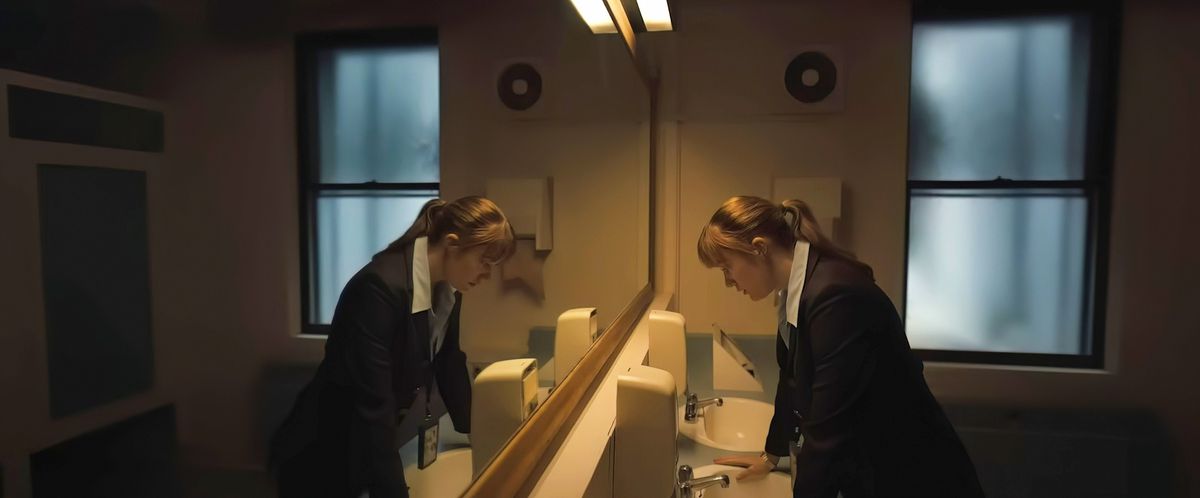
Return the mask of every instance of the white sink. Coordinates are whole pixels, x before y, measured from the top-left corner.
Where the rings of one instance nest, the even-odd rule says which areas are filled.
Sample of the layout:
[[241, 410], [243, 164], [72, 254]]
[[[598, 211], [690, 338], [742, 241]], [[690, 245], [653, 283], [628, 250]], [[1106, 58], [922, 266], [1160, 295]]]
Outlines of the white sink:
[[708, 465], [694, 469], [694, 477], [699, 478], [722, 474], [728, 475], [730, 479], [730, 484], [728, 488], [722, 488], [715, 486], [703, 489], [696, 493], [697, 498], [785, 498], [793, 496], [790, 488], [791, 482], [790, 476], [781, 472], [772, 472], [762, 478], [738, 482], [735, 476], [744, 469], [737, 467], [721, 465]]
[[462, 495], [472, 480], [472, 455], [471, 448], [459, 448], [440, 453], [434, 463], [424, 470], [419, 469], [415, 462], [404, 467], [404, 475], [412, 496], [424, 498], [456, 498]]
[[764, 446], [771, 419], [774, 413], [774, 405], [752, 399], [724, 397], [722, 406], [710, 405], [702, 409], [695, 423], [683, 420], [684, 408], [679, 409], [679, 429], [681, 433], [701, 444], [714, 448], [737, 452], [761, 452]]

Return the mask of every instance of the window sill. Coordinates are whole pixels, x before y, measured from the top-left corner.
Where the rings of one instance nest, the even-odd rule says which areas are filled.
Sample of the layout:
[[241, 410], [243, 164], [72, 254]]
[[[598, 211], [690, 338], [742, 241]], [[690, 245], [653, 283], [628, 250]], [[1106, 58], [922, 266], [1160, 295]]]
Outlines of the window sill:
[[954, 370], [977, 370], [1023, 372], [1032, 373], [1069, 374], [1090, 375], [1116, 375], [1115, 371], [1108, 369], [1038, 366], [971, 363], [924, 361], [926, 368]]

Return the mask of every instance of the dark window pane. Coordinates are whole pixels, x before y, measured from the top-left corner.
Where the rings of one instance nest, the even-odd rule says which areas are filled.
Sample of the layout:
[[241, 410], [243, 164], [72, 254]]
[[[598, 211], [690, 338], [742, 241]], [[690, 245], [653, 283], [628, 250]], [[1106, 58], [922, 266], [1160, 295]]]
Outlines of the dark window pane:
[[915, 24], [913, 35], [909, 154], [911, 180], [990, 180], [999, 176], [1017, 180], [1076, 180], [1084, 178], [1084, 163], [1088, 60], [1088, 24], [1083, 17], [1060, 16], [973, 21], [928, 21]]
[[317, 53], [317, 108], [319, 151], [319, 183], [358, 183], [372, 181], [388, 183], [435, 182], [439, 181], [439, 59], [437, 45], [385, 48], [343, 48], [324, 50]]
[[970, 351], [994, 351], [1032, 353], [1089, 354], [1083, 335], [1083, 322], [1086, 251], [1087, 199], [1083, 192], [992, 191], [914, 192], [911, 199], [906, 319], [908, 336], [913, 348]]

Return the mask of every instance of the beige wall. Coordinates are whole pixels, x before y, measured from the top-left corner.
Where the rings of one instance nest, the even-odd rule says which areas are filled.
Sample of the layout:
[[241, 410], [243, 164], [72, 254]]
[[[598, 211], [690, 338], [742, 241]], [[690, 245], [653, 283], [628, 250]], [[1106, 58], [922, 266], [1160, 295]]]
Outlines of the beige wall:
[[483, 131], [473, 150], [488, 157], [454, 172], [447, 163], [443, 179], [447, 198], [469, 193], [484, 193], [482, 187], [473, 190], [470, 186], [489, 176], [554, 177], [554, 248], [544, 261], [545, 302], [537, 303], [523, 292], [503, 292], [498, 274], [464, 297], [463, 320], [465, 350], [485, 358], [526, 354], [530, 326], [553, 327], [559, 314], [569, 308], [596, 306], [602, 328], [629, 302], [646, 279], [638, 274], [638, 236], [638, 207], [648, 199], [639, 196], [640, 160], [649, 153], [640, 144], [640, 126], [630, 123], [549, 124], [523, 125]]
[[[488, 177], [553, 177], [554, 247], [544, 262], [546, 300], [538, 304], [521, 292], [502, 293], [498, 274], [464, 298], [464, 349], [484, 358], [525, 354], [530, 326], [554, 326], [561, 311], [577, 307], [597, 307], [601, 326], [610, 321], [648, 280], [645, 271], [648, 193], [643, 191], [648, 181], [648, 93], [637, 77], [634, 66], [618, 37], [590, 35], [568, 3], [540, 6], [515, 17], [500, 9], [451, 20], [442, 27], [443, 112], [442, 165], [443, 194], [449, 198], [483, 192]], [[528, 119], [501, 109], [493, 95], [498, 62], [523, 57], [546, 62], [544, 108]]]
[[[693, 249], [699, 229], [725, 197], [745, 193], [768, 196], [774, 176], [837, 176], [845, 180], [843, 242], [874, 267], [879, 284], [900, 306], [903, 300], [906, 133], [909, 47], [909, 7], [903, 2], [741, 2], [696, 1], [677, 8], [681, 31], [655, 41], [657, 62], [664, 70], [664, 96], [678, 123], [678, 140], [662, 146], [678, 148], [680, 195], [678, 213], [678, 306], [694, 331], [707, 331], [714, 320], [731, 331], [772, 333], [774, 316], [770, 302], [752, 303], [724, 287], [719, 272], [703, 269]], [[1200, 364], [1191, 357], [1200, 347], [1200, 324], [1186, 309], [1199, 299], [1200, 265], [1194, 261], [1197, 219], [1188, 199], [1200, 176], [1192, 165], [1200, 152], [1193, 130], [1200, 129], [1200, 94], [1194, 90], [1200, 74], [1194, 50], [1199, 44], [1200, 7], [1182, 2], [1129, 2], [1125, 9], [1120, 68], [1107, 327], [1110, 333], [1108, 372], [1078, 372], [929, 364], [925, 372], [940, 399], [1012, 406], [1064, 406], [1150, 410], [1163, 420], [1179, 452], [1179, 489], [1200, 489], [1200, 393], [1189, 382], [1200, 377]], [[840, 44], [845, 56], [845, 110], [839, 114], [801, 117], [772, 115], [770, 93], [782, 93], [781, 75], [788, 48], [809, 43]]]

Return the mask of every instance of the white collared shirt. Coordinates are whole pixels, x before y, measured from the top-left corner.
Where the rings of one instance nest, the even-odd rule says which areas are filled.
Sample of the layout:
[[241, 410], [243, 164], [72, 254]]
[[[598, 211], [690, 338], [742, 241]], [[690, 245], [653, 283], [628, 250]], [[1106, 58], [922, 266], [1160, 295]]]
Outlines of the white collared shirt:
[[456, 301], [455, 294], [457, 290], [447, 283], [438, 286], [439, 293], [435, 304], [432, 283], [430, 279], [428, 256], [428, 237], [419, 237], [414, 242], [414, 253], [412, 265], [412, 314], [416, 314], [426, 310], [430, 310], [430, 346], [431, 356], [436, 355], [440, 349], [447, 330], [448, 320]]
[[794, 246], [793, 253], [793, 259], [787, 288], [780, 291], [778, 332], [785, 345], [790, 349], [790, 330], [788, 326], [796, 327], [800, 300], [805, 282], [807, 269], [807, 262], [810, 250], [810, 242], [799, 239]]

